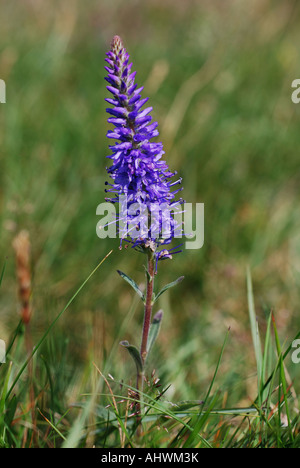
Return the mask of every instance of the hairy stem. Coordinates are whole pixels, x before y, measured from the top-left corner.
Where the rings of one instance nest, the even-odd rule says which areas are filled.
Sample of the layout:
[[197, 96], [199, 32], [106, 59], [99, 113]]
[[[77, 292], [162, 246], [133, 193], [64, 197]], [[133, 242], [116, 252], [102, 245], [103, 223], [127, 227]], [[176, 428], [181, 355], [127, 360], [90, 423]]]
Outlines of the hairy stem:
[[[144, 319], [142, 337], [140, 352], [141, 358], [143, 365], [143, 371], [137, 371], [137, 388], [138, 392], [143, 392], [144, 380], [144, 368], [147, 355], [147, 349], [149, 332], [151, 323], [152, 309], [152, 301], [154, 285], [155, 265], [155, 259], [152, 252], [148, 252], [148, 257], [147, 280], [146, 300], [145, 302]], [[141, 425], [140, 427], [141, 418], [142, 395], [139, 394], [139, 400], [137, 406], [137, 412], [138, 434], [140, 433]]]
[[147, 286], [145, 308], [143, 329], [141, 347], [140, 353], [143, 364], [144, 364], [147, 356], [147, 348], [149, 332], [150, 327], [151, 323], [152, 309], [152, 300], [154, 285], [155, 266], [152, 251], [148, 255], [148, 263]]

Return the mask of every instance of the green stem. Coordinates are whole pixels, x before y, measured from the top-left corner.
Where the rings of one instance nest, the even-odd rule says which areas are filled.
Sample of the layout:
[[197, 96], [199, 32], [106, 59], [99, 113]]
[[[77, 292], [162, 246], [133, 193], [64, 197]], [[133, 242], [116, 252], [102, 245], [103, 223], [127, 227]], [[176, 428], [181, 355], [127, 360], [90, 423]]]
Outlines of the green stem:
[[[144, 319], [142, 337], [140, 352], [143, 368], [141, 372], [137, 370], [137, 387], [138, 393], [141, 391], [143, 394], [144, 380], [144, 368], [147, 355], [147, 351], [149, 332], [151, 323], [152, 309], [152, 301], [154, 285], [155, 265], [155, 258], [152, 251], [149, 251], [148, 256], [147, 283], [146, 297], [144, 315]], [[137, 422], [140, 430], [142, 398], [140, 394], [139, 395], [139, 401], [137, 405]]]
[[152, 309], [152, 301], [154, 285], [155, 265], [154, 257], [152, 252], [149, 252], [148, 257], [148, 266], [146, 300], [145, 305], [144, 320], [142, 337], [141, 348], [140, 352], [142, 361], [144, 366], [147, 355], [147, 349], [149, 332], [151, 323]]

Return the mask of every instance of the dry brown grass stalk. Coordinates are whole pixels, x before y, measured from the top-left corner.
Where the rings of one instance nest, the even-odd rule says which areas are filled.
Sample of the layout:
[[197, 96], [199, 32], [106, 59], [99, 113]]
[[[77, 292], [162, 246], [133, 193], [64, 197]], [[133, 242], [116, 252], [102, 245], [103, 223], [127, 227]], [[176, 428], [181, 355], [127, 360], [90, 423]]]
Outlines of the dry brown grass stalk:
[[18, 283], [18, 289], [19, 297], [21, 305], [21, 318], [25, 324], [29, 323], [32, 313], [30, 301], [31, 295], [31, 279], [30, 256], [31, 248], [29, 236], [28, 232], [22, 229], [13, 241], [13, 247], [15, 252], [16, 258], [16, 272]]

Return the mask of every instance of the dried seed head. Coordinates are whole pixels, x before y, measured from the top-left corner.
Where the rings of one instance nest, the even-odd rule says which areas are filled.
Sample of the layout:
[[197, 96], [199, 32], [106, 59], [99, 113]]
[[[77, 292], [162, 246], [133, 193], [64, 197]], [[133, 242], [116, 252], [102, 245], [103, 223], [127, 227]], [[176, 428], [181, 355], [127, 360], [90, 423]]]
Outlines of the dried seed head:
[[19, 297], [21, 304], [21, 316], [24, 323], [28, 323], [30, 321], [31, 315], [30, 299], [31, 293], [31, 284], [30, 261], [30, 254], [31, 248], [30, 244], [29, 233], [23, 230], [15, 237], [12, 244], [15, 252], [16, 258], [16, 272], [18, 283], [19, 293]]

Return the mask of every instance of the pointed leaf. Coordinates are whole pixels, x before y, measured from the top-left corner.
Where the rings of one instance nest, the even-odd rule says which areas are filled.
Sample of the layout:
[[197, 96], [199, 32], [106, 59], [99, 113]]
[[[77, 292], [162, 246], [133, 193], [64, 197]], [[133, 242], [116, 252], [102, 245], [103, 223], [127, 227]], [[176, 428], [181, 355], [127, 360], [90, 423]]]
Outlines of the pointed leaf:
[[163, 316], [163, 311], [159, 310], [155, 315], [151, 324], [150, 327], [148, 339], [147, 348], [147, 354], [148, 356], [157, 338], [160, 328], [161, 323]]
[[145, 265], [144, 264], [145, 272], [146, 276], [147, 284], [151, 283], [152, 279], [151, 275], [150, 274]]
[[117, 269], [118, 274], [127, 282], [131, 285], [131, 286], [137, 293], [142, 300], [143, 301], [145, 300], [143, 292], [142, 292], [137, 284], [134, 280], [124, 273], [122, 271], [118, 270]]
[[254, 302], [253, 288], [252, 283], [252, 279], [250, 270], [248, 267], [247, 272], [247, 286], [248, 302], [248, 306], [250, 321], [251, 330], [256, 362], [257, 369], [258, 393], [260, 396], [260, 391], [262, 372], [262, 359], [263, 361], [260, 336], [256, 314]]
[[136, 365], [138, 373], [139, 371], [140, 373], [143, 369], [143, 365], [142, 360], [140, 354], [138, 350], [135, 346], [129, 344], [128, 341], [123, 341], [119, 343], [121, 344], [120, 345], [126, 348], [133, 359]]
[[164, 286], [158, 294], [156, 295], [155, 300], [156, 301], [164, 292], [180, 283], [184, 278], [184, 276], [181, 276], [176, 280]]

